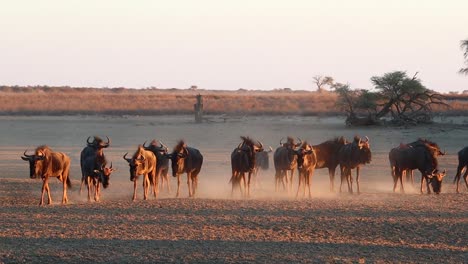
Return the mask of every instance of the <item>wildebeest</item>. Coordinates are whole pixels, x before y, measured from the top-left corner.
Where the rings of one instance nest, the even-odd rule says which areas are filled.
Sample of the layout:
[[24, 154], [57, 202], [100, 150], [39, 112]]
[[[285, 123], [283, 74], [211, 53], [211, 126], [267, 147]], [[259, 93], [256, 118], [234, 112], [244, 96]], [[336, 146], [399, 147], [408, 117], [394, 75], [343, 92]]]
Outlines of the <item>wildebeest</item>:
[[256, 157], [255, 158], [256, 160], [253, 175], [252, 173], [253, 178], [254, 186], [257, 186], [259, 183], [259, 174], [260, 170], [268, 170], [269, 168], [269, 153], [273, 152], [273, 150], [271, 146], [270, 146], [268, 150], [263, 150], [255, 153]]
[[29, 161], [30, 169], [30, 178], [41, 178], [43, 182], [41, 195], [41, 199], [39, 205], [43, 205], [43, 200], [44, 194], [47, 190], [48, 196], [48, 204], [52, 203], [50, 190], [48, 182], [50, 177], [57, 177], [63, 184], [63, 189], [62, 204], [66, 204], [68, 201], [67, 192], [67, 188], [71, 188], [71, 181], [69, 173], [70, 171], [70, 160], [69, 156], [61, 152], [53, 152], [47, 145], [43, 145], [36, 148], [34, 155], [27, 155], [25, 150], [24, 154], [21, 158], [26, 161]]
[[[137, 179], [139, 175], [144, 175], [143, 182], [144, 196], [144, 200], [148, 199], [149, 188], [155, 178], [156, 174], [157, 159], [153, 152], [145, 150], [143, 146], [139, 145], [137, 150], [131, 158], [126, 158], [128, 152], [122, 157], [128, 162], [130, 169], [130, 180], [134, 182], [134, 186], [133, 201], [137, 200], [136, 199]], [[157, 191], [158, 186], [156, 186], [154, 190], [154, 194], [157, 199]]]
[[[263, 151], [263, 146], [260, 142], [256, 143], [250, 138], [248, 137], [241, 136], [242, 142], [235, 148], [231, 154], [231, 160], [232, 176], [230, 181], [232, 184], [232, 189], [231, 196], [234, 192], [234, 189], [238, 186], [242, 195], [242, 190], [241, 183], [243, 180], [245, 189], [245, 195], [248, 196], [250, 195], [250, 186], [252, 175], [254, 172], [256, 165], [256, 153]], [[245, 173], [248, 173], [248, 180], [245, 179]]]
[[434, 143], [425, 139], [419, 139], [416, 141], [402, 146], [402, 144], [398, 147], [392, 149], [389, 153], [389, 160], [391, 168], [391, 172], [394, 183], [393, 191], [395, 192], [399, 179], [400, 181], [400, 188], [401, 192], [404, 192], [403, 179], [402, 181], [403, 172], [418, 169], [421, 173], [421, 186], [420, 190], [423, 194], [423, 184], [426, 180], [428, 194], [430, 191], [429, 184], [431, 184], [435, 193], [440, 193], [442, 184], [442, 180], [445, 175], [445, 171], [441, 173], [438, 170], [438, 162], [437, 157], [440, 155], [444, 155], [445, 153], [441, 151], [437, 144]]
[[459, 183], [461, 176], [462, 172], [463, 173], [463, 177], [467, 188], [468, 190], [468, 183], [467, 179], [468, 173], [468, 147], [464, 148], [458, 152], [458, 163], [457, 172], [454, 179], [454, 184], [455, 182], [457, 186], [456, 189], [457, 193], [459, 193]]
[[111, 173], [116, 170], [112, 166], [112, 162], [110, 167], [106, 167], [106, 163], [101, 160], [104, 156], [98, 155], [95, 157], [91, 156], [87, 157], [83, 160], [82, 172], [85, 176], [85, 183], [87, 187], [88, 193], [88, 201], [92, 200], [90, 196], [93, 188], [94, 188], [94, 200], [99, 202], [100, 196], [100, 189], [101, 191], [100, 185], [102, 184], [104, 188], [108, 188]]
[[[156, 179], [153, 180], [153, 189], [155, 185], [156, 187], [156, 182], [161, 178], [161, 188], [164, 188], [164, 183], [166, 183], [167, 189], [170, 194], [171, 191], [169, 177], [168, 175], [169, 167], [168, 148], [160, 141], [153, 139], [149, 145], [145, 147], [145, 141], [142, 146], [147, 150], [152, 151], [155, 155], [157, 160], [156, 171]], [[157, 192], [160, 190], [156, 190]]]
[[334, 192], [334, 180], [336, 168], [339, 164], [338, 154], [341, 147], [348, 143], [344, 137], [336, 137], [338, 138], [331, 139], [317, 145], [312, 146], [314, 150], [317, 160], [315, 169], [328, 168], [330, 183], [330, 191]]
[[298, 155], [297, 164], [298, 162], [299, 180], [298, 189], [296, 194], [296, 198], [298, 197], [301, 185], [303, 186], [303, 196], [304, 198], [307, 185], [308, 190], [308, 195], [311, 199], [311, 182], [317, 161], [317, 158], [314, 150], [312, 146], [305, 141], [299, 148], [297, 151]]
[[177, 190], [176, 197], [179, 197], [180, 189], [180, 174], [187, 173], [187, 180], [189, 195], [189, 197], [194, 197], [195, 195], [198, 183], [198, 174], [200, 173], [203, 162], [203, 157], [199, 150], [191, 147], [187, 147], [187, 146], [183, 140], [180, 140], [174, 148], [172, 153], [166, 156], [171, 159], [172, 173], [173, 177], [177, 177]]
[[[91, 136], [87, 138], [87, 144], [85, 148], [81, 151], [80, 158], [80, 164], [82, 175], [81, 183], [80, 188], [80, 194], [82, 191], [83, 183], [87, 183], [87, 178], [90, 172], [92, 172], [106, 166], [107, 165], [107, 161], [103, 152], [103, 149], [110, 146], [110, 139], [106, 136], [108, 142], [104, 142], [99, 136], [94, 136], [93, 141], [90, 141]], [[90, 187], [88, 185], [88, 193]], [[86, 164], [87, 161], [90, 164]], [[85, 169], [86, 166], [87, 172]]]
[[[293, 179], [294, 172], [297, 167], [297, 155], [296, 148], [303, 144], [299, 138], [300, 143], [295, 143], [293, 137], [288, 137], [286, 142], [284, 143], [280, 139], [280, 147], [277, 148], [274, 153], [275, 179], [275, 190], [278, 191], [279, 185], [282, 182], [283, 188], [289, 191], [287, 192], [292, 191]], [[288, 177], [288, 171], [290, 171], [290, 177]], [[286, 186], [284, 185], [286, 181]]]
[[341, 174], [340, 193], [343, 181], [346, 180], [348, 185], [348, 191], [353, 194], [353, 180], [351, 172], [352, 172], [352, 169], [356, 169], [356, 179], [357, 189], [358, 195], [360, 192], [360, 187], [359, 183], [360, 177], [360, 166], [371, 162], [371, 152], [370, 147], [369, 140], [366, 136], [366, 141], [364, 141], [359, 137], [355, 135], [353, 142], [344, 145], [339, 151], [338, 156], [340, 167]]

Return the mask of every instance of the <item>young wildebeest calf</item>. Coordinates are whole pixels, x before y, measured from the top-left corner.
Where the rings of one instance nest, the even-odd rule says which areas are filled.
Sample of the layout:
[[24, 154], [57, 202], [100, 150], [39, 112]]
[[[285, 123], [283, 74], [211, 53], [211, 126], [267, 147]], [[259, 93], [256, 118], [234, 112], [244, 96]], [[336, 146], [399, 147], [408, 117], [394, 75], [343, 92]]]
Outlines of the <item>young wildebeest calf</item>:
[[467, 188], [468, 190], [468, 183], [467, 179], [468, 173], [468, 147], [464, 148], [458, 152], [458, 158], [459, 162], [458, 163], [457, 172], [454, 179], [454, 184], [455, 182], [457, 186], [456, 189], [457, 193], [459, 193], [459, 183], [461, 176], [462, 172], [463, 173], [463, 177]]
[[179, 197], [180, 189], [180, 174], [185, 172], [187, 175], [187, 181], [189, 193], [189, 197], [194, 197], [196, 191], [198, 183], [198, 174], [200, 173], [203, 162], [203, 157], [199, 150], [191, 147], [187, 147], [184, 141], [180, 140], [174, 149], [172, 153], [167, 156], [171, 159], [172, 173], [173, 171], [173, 177], [177, 177], [177, 181], [178, 183], [176, 197]]
[[[231, 154], [231, 160], [232, 176], [230, 180], [232, 184], [232, 189], [231, 196], [234, 192], [234, 189], [238, 186], [242, 196], [241, 181], [244, 181], [245, 192], [245, 196], [250, 196], [250, 188], [251, 178], [256, 166], [256, 153], [263, 151], [263, 146], [259, 141], [257, 145], [248, 137], [241, 136], [242, 142], [235, 148]], [[248, 177], [247, 182], [245, 178], [245, 173], [248, 173]]]
[[[143, 182], [144, 196], [144, 200], [148, 200], [148, 194], [150, 185], [155, 178], [156, 174], [156, 162], [157, 164], [156, 156], [150, 151], [145, 150], [142, 145], [139, 145], [137, 150], [131, 158], [126, 158], [128, 152], [122, 157], [128, 162], [130, 169], [130, 180], [134, 182], [134, 186], [133, 201], [137, 200], [136, 199], [137, 179], [139, 175], [144, 175]], [[155, 190], [154, 188], [154, 194], [157, 199], [156, 189], [159, 187], [157, 185]]]
[[351, 169], [356, 169], [356, 179], [357, 189], [358, 195], [360, 192], [360, 187], [359, 183], [360, 177], [360, 166], [367, 163], [370, 163], [371, 159], [371, 152], [370, 147], [369, 140], [366, 136], [366, 141], [362, 141], [361, 138], [356, 136], [353, 142], [345, 145], [340, 149], [338, 157], [339, 158], [341, 174], [340, 192], [341, 192], [342, 182], [346, 179], [348, 186], [348, 191], [353, 194], [353, 189], [352, 185], [353, 181], [351, 173]]
[[66, 154], [59, 152], [53, 152], [48, 146], [42, 145], [37, 148], [34, 155], [27, 155], [25, 150], [24, 156], [20, 157], [25, 161], [29, 161], [30, 167], [30, 178], [35, 178], [40, 177], [43, 181], [41, 197], [39, 205], [43, 205], [44, 194], [47, 190], [48, 196], [48, 204], [52, 203], [50, 190], [48, 182], [50, 177], [57, 177], [63, 184], [63, 191], [62, 204], [66, 204], [68, 202], [67, 191], [67, 187], [71, 189], [71, 180], [69, 175], [70, 167], [70, 158]]
[[311, 199], [311, 182], [317, 161], [316, 155], [314, 150], [312, 146], [305, 141], [298, 150], [298, 157], [297, 164], [298, 162], [299, 180], [298, 189], [296, 194], [296, 198], [298, 197], [301, 185], [303, 186], [303, 198], [305, 195], [306, 185], [308, 189], [308, 195]]

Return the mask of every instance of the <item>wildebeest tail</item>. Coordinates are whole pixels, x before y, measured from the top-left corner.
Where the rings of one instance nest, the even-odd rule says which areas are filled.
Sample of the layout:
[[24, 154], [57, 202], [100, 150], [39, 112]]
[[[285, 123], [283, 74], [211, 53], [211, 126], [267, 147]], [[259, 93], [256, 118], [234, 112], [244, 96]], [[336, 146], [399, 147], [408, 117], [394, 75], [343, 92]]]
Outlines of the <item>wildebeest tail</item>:
[[72, 185], [71, 180], [69, 175], [67, 175], [66, 184], [67, 184], [67, 188], [68, 188], [72, 189]]

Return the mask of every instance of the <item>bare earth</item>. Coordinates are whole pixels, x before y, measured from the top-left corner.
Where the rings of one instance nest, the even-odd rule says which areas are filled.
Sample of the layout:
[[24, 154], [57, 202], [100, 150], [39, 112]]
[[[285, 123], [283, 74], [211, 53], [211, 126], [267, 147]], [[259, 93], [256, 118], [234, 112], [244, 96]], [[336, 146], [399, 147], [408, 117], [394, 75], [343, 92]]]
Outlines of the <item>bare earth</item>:
[[[353, 129], [344, 127], [343, 120], [332, 118], [300, 117], [231, 117], [224, 123], [222, 118], [213, 118], [214, 122], [206, 124], [194, 124], [190, 116], [126, 117], [0, 117], [0, 203], [0, 263], [35, 262], [55, 263], [108, 262], [196, 262], [207, 263], [242, 262], [280, 263], [291, 262], [366, 263], [468, 263], [468, 197], [466, 187], [461, 194], [456, 194], [452, 183], [457, 163], [457, 151], [464, 147], [468, 138], [468, 127], [463, 119], [443, 120], [448, 124], [406, 129], [392, 128]], [[239, 135], [249, 135], [275, 148], [281, 138], [289, 135], [297, 136], [314, 144], [342, 135], [350, 139], [356, 134], [370, 137], [373, 163], [362, 167], [361, 195], [339, 194], [339, 175], [335, 179], [335, 193], [329, 192], [328, 173], [324, 170], [316, 171], [313, 181], [313, 199], [295, 199], [293, 194], [273, 192], [273, 170], [263, 171], [250, 199], [242, 200], [236, 195], [232, 198], [229, 184], [230, 172], [230, 152], [239, 142]], [[205, 158], [196, 199], [188, 199], [184, 175], [182, 189], [182, 198], [174, 199], [176, 182], [172, 177], [172, 194], [164, 190], [158, 199], [143, 201], [140, 179], [137, 202], [131, 202], [133, 186], [129, 179], [128, 167], [122, 157], [126, 152], [133, 153], [138, 145], [155, 137], [172, 147], [181, 137], [190, 145], [200, 149]], [[407, 194], [392, 193], [392, 183], [388, 161], [388, 150], [402, 142], [414, 141], [419, 137], [426, 137], [438, 143], [449, 154], [440, 158], [440, 168], [448, 171], [441, 195], [419, 195], [419, 172], [414, 188], [406, 184]], [[48, 144], [55, 150], [68, 153], [72, 159], [73, 188], [69, 193], [70, 204], [61, 206], [61, 185], [54, 179], [51, 184], [53, 205], [38, 207], [41, 181], [29, 179], [28, 164], [19, 158], [25, 149], [33, 149], [40, 144]], [[112, 176], [110, 187], [102, 192], [102, 202], [87, 202], [85, 193], [79, 194], [79, 155], [87, 137], [93, 135], [110, 136], [112, 143], [106, 154], [118, 170]]]

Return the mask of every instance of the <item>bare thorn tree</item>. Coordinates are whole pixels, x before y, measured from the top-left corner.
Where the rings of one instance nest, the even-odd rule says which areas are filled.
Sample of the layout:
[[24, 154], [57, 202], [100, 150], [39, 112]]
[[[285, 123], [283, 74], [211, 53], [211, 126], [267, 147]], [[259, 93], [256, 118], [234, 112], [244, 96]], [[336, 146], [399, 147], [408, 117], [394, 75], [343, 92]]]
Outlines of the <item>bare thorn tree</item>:
[[333, 87], [334, 83], [334, 79], [333, 78], [329, 76], [324, 76], [318, 75], [313, 77], [314, 83], [316, 84], [317, 88], [317, 92], [322, 92], [325, 90], [325, 86], [332, 87]]

